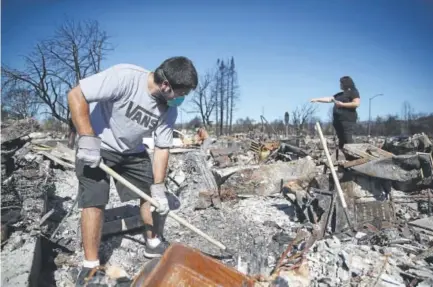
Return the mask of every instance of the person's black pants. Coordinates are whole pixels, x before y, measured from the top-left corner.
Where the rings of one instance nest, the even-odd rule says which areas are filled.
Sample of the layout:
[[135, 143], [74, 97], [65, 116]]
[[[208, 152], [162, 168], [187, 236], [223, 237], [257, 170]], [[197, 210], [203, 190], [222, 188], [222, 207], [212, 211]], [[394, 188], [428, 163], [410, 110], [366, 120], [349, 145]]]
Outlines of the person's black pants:
[[353, 143], [353, 136], [355, 124], [355, 122], [334, 120], [333, 125], [337, 135], [339, 143], [339, 149], [343, 149], [344, 144], [350, 143], [348, 144]]

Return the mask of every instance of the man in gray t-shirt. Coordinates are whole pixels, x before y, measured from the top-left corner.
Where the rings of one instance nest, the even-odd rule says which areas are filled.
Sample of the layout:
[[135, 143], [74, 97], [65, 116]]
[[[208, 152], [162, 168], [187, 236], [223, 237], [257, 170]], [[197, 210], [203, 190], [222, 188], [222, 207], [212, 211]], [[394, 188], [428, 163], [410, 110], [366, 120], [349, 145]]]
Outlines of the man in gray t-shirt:
[[[126, 179], [151, 196], [159, 204], [159, 208], [152, 213], [150, 203], [140, 200], [140, 210], [146, 229], [146, 238], [145, 255], [149, 257], [161, 257], [168, 244], [160, 238], [158, 230], [162, 230], [161, 226], [169, 209], [164, 182], [168, 163], [169, 152], [173, 139], [173, 129], [177, 116], [177, 106], [181, 104], [188, 93], [197, 87], [197, 72], [191, 61], [184, 57], [174, 57], [164, 61], [153, 73], [137, 66], [128, 64], [116, 65], [80, 81], [78, 86], [71, 90], [68, 95], [68, 101], [74, 125], [79, 136], [76, 157], [76, 174], [79, 181], [78, 204], [81, 209], [81, 227], [85, 261], [75, 286], [84, 286], [85, 279], [91, 279], [88, 283], [100, 281], [105, 275], [100, 267], [98, 254], [104, 210], [109, 198], [110, 177], [98, 167], [101, 160]], [[115, 181], [117, 191], [122, 202], [140, 198], [120, 183]], [[143, 144], [143, 138], [154, 134], [155, 144], [153, 164]]]

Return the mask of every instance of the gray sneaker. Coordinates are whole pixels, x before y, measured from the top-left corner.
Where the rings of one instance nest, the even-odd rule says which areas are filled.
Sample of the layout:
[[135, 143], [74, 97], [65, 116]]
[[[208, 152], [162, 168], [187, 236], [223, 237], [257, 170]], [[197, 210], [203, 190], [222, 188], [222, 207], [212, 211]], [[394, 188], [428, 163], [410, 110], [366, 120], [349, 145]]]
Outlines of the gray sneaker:
[[160, 244], [153, 248], [152, 248], [146, 244], [144, 252], [145, 257], [150, 258], [157, 258], [162, 257], [163, 254], [169, 246], [170, 244], [166, 241], [161, 241]]

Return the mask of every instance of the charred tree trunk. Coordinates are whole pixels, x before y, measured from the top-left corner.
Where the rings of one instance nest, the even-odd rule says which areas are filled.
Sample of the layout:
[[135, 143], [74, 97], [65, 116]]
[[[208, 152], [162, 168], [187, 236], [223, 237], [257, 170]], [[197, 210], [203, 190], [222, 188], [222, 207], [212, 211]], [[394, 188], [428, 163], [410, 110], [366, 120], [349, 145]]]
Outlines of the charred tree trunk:
[[224, 74], [225, 66], [223, 61], [221, 61], [220, 66], [220, 109], [220, 129], [219, 133], [220, 137], [223, 133], [224, 119], [224, 105], [225, 101], [224, 96], [224, 89], [225, 79]]
[[[225, 129], [225, 134], [228, 134], [229, 132], [229, 124], [230, 106], [229, 104], [230, 100], [230, 95], [231, 87], [230, 89], [231, 79], [231, 74], [230, 70], [227, 71], [226, 82], [226, 91], [225, 89], [226, 97], [226, 110]], [[228, 69], [229, 65], [227, 62], [226, 69]]]
[[229, 134], [233, 133], [232, 132], [233, 112], [234, 103], [235, 93], [234, 81], [235, 79], [234, 60], [234, 58], [232, 57], [230, 65], [230, 88], [229, 93], [230, 97], [229, 122]]
[[[216, 75], [216, 84], [214, 92], [215, 107], [215, 133], [218, 137], [219, 133], [219, 102], [218, 97], [220, 81], [220, 77], [218, 73]], [[219, 60], [218, 61], [219, 63]]]

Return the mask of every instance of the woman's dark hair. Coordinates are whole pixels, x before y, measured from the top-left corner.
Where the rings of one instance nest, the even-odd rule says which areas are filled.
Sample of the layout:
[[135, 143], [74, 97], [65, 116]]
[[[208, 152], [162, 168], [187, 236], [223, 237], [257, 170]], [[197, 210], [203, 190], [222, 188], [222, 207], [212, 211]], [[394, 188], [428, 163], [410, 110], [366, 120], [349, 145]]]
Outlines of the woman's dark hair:
[[156, 84], [162, 84], [165, 79], [167, 79], [173, 89], [188, 89], [193, 90], [197, 88], [198, 82], [198, 78], [196, 69], [193, 64], [192, 61], [185, 57], [173, 57], [165, 60], [155, 71], [154, 76], [154, 80]]
[[340, 78], [340, 80], [341, 86], [343, 90], [355, 90], [356, 88], [355, 84], [351, 77], [347, 76], [344, 76]]

